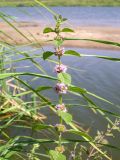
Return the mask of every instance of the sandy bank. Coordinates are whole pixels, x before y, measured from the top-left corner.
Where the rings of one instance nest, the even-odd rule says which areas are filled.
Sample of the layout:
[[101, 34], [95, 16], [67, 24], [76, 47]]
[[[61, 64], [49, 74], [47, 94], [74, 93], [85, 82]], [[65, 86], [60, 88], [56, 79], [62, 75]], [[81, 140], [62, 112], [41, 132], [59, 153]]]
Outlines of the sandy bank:
[[[25, 44], [31, 43], [35, 43], [37, 42], [44, 45], [45, 45], [49, 44], [44, 41], [54, 38], [54, 33], [47, 34], [43, 34], [42, 31], [43, 31], [43, 27], [42, 24], [36, 23], [24, 22], [16, 23], [12, 24], [19, 30], [19, 34], [17, 31], [7, 24], [2, 22], [0, 22], [0, 31], [1, 29], [0, 36], [0, 41], [6, 42], [10, 44], [20, 45]], [[80, 38], [86, 38], [93, 39], [106, 40], [111, 41], [120, 42], [120, 28], [113, 27], [109, 27], [105, 26], [104, 27], [90, 26], [84, 27], [84, 26], [82, 27], [76, 27], [74, 33], [67, 33], [62, 34], [63, 37]], [[64, 45], [67, 46], [77, 47], [86, 48], [90, 48], [109, 49], [120, 49], [120, 48], [108, 45], [91, 42], [83, 41], [66, 41]]]

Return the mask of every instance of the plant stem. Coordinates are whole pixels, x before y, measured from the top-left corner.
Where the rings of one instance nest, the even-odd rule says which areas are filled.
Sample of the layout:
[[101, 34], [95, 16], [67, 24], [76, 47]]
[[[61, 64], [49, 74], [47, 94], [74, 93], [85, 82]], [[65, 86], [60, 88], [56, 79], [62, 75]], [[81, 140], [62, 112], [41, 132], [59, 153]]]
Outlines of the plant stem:
[[59, 98], [59, 104], [62, 104], [62, 95], [60, 93]]

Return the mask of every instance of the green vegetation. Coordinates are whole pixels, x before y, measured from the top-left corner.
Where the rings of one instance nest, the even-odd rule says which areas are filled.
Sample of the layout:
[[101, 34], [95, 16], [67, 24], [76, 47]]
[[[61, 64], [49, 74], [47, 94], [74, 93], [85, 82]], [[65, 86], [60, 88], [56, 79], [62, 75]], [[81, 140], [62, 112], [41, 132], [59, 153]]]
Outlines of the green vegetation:
[[[42, 1], [45, 5], [58, 6], [120, 6], [120, 0], [68, 0], [70, 1], [62, 0], [42, 0], [41, 3]], [[0, 6], [32, 6], [37, 4], [33, 1], [35, 0], [8, 0], [10, 1], [6, 0], [1, 0], [0, 2]]]

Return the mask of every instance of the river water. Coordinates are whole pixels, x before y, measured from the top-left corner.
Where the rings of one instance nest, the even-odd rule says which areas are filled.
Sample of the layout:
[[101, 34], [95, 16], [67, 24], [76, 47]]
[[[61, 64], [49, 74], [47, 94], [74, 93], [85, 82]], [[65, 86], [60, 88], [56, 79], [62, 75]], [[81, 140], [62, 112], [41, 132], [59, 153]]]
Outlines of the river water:
[[[116, 113], [120, 113], [119, 104], [120, 106], [120, 63], [96, 58], [94, 57], [86, 57], [78, 58], [69, 56], [63, 58], [63, 63], [69, 66], [68, 72], [72, 74], [73, 84], [85, 88], [90, 91], [114, 103], [116, 105], [111, 105], [103, 102], [99, 100], [94, 99], [97, 104], [103, 109]], [[53, 7], [52, 9], [57, 12], [61, 14], [65, 17], [69, 19], [69, 23], [76, 26], [85, 25], [107, 26], [120, 27], [120, 8], [118, 7], [59, 7]], [[107, 122], [102, 116], [94, 114], [91, 110], [82, 106], [82, 105], [78, 106], [69, 107], [69, 111], [73, 113], [73, 117], [76, 121], [80, 122], [83, 127], [87, 128], [91, 128], [91, 135], [95, 135], [97, 130], [101, 130], [105, 131], [106, 129]], [[14, 16], [15, 20], [20, 21], [32, 21], [37, 22], [41, 21], [45, 24], [53, 24], [53, 20], [51, 14], [45, 10], [41, 8], [30, 7], [26, 8], [27, 7], [19, 8], [9, 8], [5, 7], [0, 9], [0, 11], [3, 11], [7, 14]], [[87, 49], [75, 48], [65, 48], [68, 49], [73, 49], [83, 54], [94, 55], [94, 54], [99, 55], [115, 57], [120, 57], [120, 51], [110, 50]], [[51, 73], [51, 75], [55, 75], [53, 71], [54, 64], [45, 62], [41, 60], [37, 60], [43, 66], [47, 73]], [[81, 100], [80, 97], [76, 97], [71, 95], [65, 97], [66, 103], [69, 103], [67, 99], [72, 99], [71, 103], [76, 104], [81, 104]], [[24, 68], [24, 71], [38, 72], [38, 70], [34, 68], [31, 62], [28, 61], [24, 64], [31, 67], [27, 68]], [[120, 146], [120, 141], [117, 140], [120, 138], [118, 133], [115, 133], [115, 138], [110, 140], [112, 145]], [[45, 84], [49, 85], [47, 79], [43, 81], [37, 80], [31, 83], [34, 87]], [[109, 151], [112, 152], [113, 160], [120, 160], [120, 152], [113, 149]], [[51, 99], [55, 99], [56, 96], [54, 92], [51, 95], [51, 91], [46, 93]], [[53, 46], [48, 46], [43, 49], [48, 50], [53, 50]], [[43, 52], [41, 49], [37, 49], [36, 54]], [[53, 120], [53, 115], [49, 116], [49, 122]], [[18, 67], [22, 67], [23, 63], [17, 63]], [[43, 112], [48, 115], [49, 115], [49, 111], [43, 110]], [[32, 48], [27, 47], [23, 50], [31, 50]], [[18, 69], [18, 71], [23, 71], [23, 69]], [[50, 83], [54, 85], [54, 83]]]
[[[51, 7], [55, 12], [60, 14], [64, 17], [68, 18], [70, 24], [75, 25], [95, 25], [100, 26], [104, 25], [111, 26], [120, 27], [120, 7]], [[44, 21], [45, 23], [49, 23], [53, 22], [53, 16], [45, 9], [38, 7], [21, 7], [17, 8], [7, 7], [2, 7], [1, 9], [0, 7], [0, 11], [12, 16], [14, 16], [15, 20], [20, 21]]]

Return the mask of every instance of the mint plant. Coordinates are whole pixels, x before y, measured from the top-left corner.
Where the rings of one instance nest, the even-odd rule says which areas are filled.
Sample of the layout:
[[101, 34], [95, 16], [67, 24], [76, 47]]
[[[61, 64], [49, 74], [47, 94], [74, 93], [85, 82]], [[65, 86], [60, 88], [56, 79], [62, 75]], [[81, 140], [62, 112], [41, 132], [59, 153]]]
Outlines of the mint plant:
[[[67, 40], [66, 38], [61, 36], [61, 33], [64, 32], [74, 32], [72, 29], [68, 28], [62, 28], [62, 24], [68, 19], [61, 17], [63, 16], [59, 15], [54, 17], [56, 21], [56, 25], [55, 28], [45, 28], [43, 32], [44, 34], [54, 32], [56, 35], [54, 39], [55, 40], [52, 40], [55, 46], [55, 50], [54, 52], [48, 51], [44, 52], [43, 55], [43, 59], [46, 60], [52, 56], [57, 56], [58, 62], [57, 60], [57, 64], [54, 68], [54, 70], [57, 75], [58, 82], [57, 82], [55, 87], [54, 88], [55, 91], [59, 98], [59, 100], [57, 104], [53, 107], [55, 111], [60, 118], [60, 119], [59, 123], [55, 125], [56, 130], [57, 130], [59, 135], [58, 144], [55, 148], [55, 150], [50, 150], [49, 155], [50, 153], [51, 159], [56, 160], [64, 160], [67, 158], [63, 155], [65, 151], [64, 143], [63, 145], [62, 143], [64, 132], [66, 132], [80, 135], [85, 140], [89, 142], [92, 148], [92, 151], [95, 150], [95, 153], [98, 153], [107, 159], [111, 159], [107, 154], [101, 151], [97, 145], [93, 143], [94, 140], [86, 133], [79, 130], [73, 122], [73, 120], [72, 116], [68, 111], [66, 104], [63, 101], [63, 96], [69, 92], [78, 96], [82, 96], [86, 101], [88, 103], [94, 106], [96, 106], [96, 104], [87, 96], [90, 95], [97, 98], [107, 102], [108, 101], [104, 99], [90, 92], [89, 92], [85, 89], [72, 85], [71, 80], [72, 79], [70, 74], [67, 73], [68, 67], [64, 64], [63, 64], [61, 59], [64, 55], [68, 55], [80, 57], [81, 55], [77, 52], [73, 50], [65, 50], [65, 48], [63, 46], [64, 41]], [[67, 129], [67, 127], [65, 124], [65, 123], [71, 127], [71, 129]], [[90, 156], [91, 158], [91, 154], [88, 154], [88, 160]], [[76, 159], [74, 155], [72, 159]], [[85, 147], [86, 152], [87, 154], [87, 150]], [[81, 159], [79, 156], [80, 160], [81, 160], [82, 156]], [[81, 155], [83, 154], [82, 152]]]
[[[46, 59], [53, 55], [57, 56], [58, 60], [58, 64], [54, 67], [54, 70], [57, 75], [58, 81], [54, 89], [58, 95], [59, 99], [58, 105], [57, 103], [55, 107], [54, 107], [57, 112], [58, 116], [60, 117], [60, 121], [59, 124], [56, 124], [55, 127], [59, 133], [59, 143], [57, 147], [56, 145], [55, 151], [50, 151], [50, 155], [53, 156], [54, 156], [56, 150], [56, 154], [62, 156], [62, 159], [66, 159], [65, 157], [61, 155], [65, 150], [65, 149], [61, 142], [62, 138], [62, 134], [66, 131], [66, 128], [64, 124], [63, 126], [63, 120], [67, 121], [65, 122], [70, 122], [72, 119], [72, 115], [68, 113], [67, 114], [67, 110], [66, 106], [63, 101], [63, 95], [67, 93], [69, 86], [71, 83], [71, 76], [67, 73], [66, 73], [68, 68], [67, 67], [67, 66], [62, 63], [61, 58], [65, 54], [65, 50], [63, 46], [62, 48], [63, 40], [60, 34], [62, 32], [73, 32], [73, 30], [68, 28], [65, 28], [61, 30], [61, 25], [64, 21], [68, 20], [64, 18], [63, 19], [61, 15], [57, 16], [59, 17], [54, 17], [56, 21], [56, 25], [54, 29], [50, 28], [45, 28], [43, 32], [44, 33], [56, 32], [56, 36], [54, 40], [55, 48], [55, 52], [51, 53], [52, 52], [44, 52], [43, 54], [43, 58]], [[63, 116], [64, 114], [64, 118]]]

